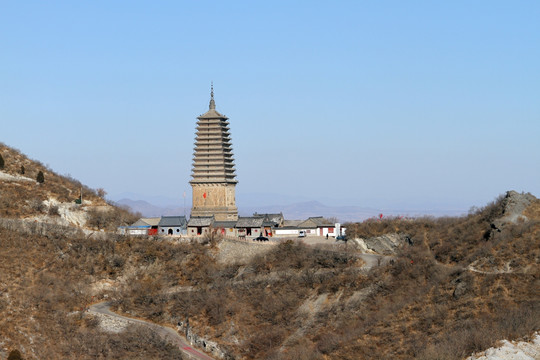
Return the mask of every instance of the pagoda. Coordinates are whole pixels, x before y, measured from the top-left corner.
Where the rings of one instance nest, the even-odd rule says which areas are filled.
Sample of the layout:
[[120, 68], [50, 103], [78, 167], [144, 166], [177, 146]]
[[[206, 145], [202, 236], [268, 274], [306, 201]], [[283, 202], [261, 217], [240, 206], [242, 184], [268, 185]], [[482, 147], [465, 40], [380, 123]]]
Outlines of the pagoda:
[[203, 217], [214, 216], [215, 221], [236, 221], [238, 217], [238, 212], [235, 201], [235, 188], [237, 183], [229, 129], [228, 118], [216, 111], [212, 84], [209, 110], [198, 118], [194, 153], [191, 184], [192, 188], [192, 204], [191, 217]]

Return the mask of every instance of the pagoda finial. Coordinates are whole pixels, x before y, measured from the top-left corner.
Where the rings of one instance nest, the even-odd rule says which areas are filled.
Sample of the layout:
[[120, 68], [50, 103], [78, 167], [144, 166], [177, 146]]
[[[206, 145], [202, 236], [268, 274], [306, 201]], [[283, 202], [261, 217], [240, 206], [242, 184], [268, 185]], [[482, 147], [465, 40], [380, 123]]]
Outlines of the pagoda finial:
[[210, 110], [215, 110], [214, 91], [213, 93], [213, 80], [211, 83], [211, 97], [209, 107]]

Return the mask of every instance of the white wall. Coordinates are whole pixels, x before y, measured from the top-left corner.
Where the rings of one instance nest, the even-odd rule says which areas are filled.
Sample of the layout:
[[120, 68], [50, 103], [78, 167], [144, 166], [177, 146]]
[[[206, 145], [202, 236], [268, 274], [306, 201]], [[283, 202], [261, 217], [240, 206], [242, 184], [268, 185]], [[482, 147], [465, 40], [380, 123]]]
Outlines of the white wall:
[[147, 235], [148, 233], [148, 229], [128, 229], [128, 234], [131, 235]]
[[274, 231], [275, 236], [279, 236], [294, 235], [298, 236], [299, 232], [299, 230], [297, 229], [285, 229], [275, 228]]
[[169, 229], [171, 229], [173, 230], [173, 234], [171, 235], [175, 236], [186, 235], [187, 232], [180, 227], [160, 227], [162, 226], [158, 227], [158, 235], [160, 235], [165, 236], [169, 234]]

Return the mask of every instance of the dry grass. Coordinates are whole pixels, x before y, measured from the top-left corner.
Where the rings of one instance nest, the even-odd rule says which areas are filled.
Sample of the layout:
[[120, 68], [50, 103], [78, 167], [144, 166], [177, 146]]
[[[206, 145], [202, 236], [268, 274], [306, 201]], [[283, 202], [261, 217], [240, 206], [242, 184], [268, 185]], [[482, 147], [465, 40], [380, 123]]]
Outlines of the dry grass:
[[146, 253], [146, 249], [130, 254], [130, 246], [112, 239], [96, 240], [87, 239], [82, 235], [72, 235], [68, 238], [60, 234], [49, 233], [44, 235], [21, 233], [0, 228], [0, 337], [3, 347], [10, 351], [16, 349], [22, 352], [25, 359], [77, 358], [82, 359], [109, 358], [181, 358], [180, 352], [165, 343], [152, 333], [136, 327], [125, 333], [112, 335], [102, 332], [92, 318], [80, 311], [94, 300], [94, 291], [91, 285], [102, 279], [116, 280], [120, 274], [125, 274], [132, 261], [136, 263], [145, 261], [141, 252]]
[[[500, 232], [492, 230], [491, 223], [502, 214], [502, 198], [462, 218], [423, 218], [411, 220], [390, 219], [348, 225], [349, 234], [367, 237], [390, 233], [407, 234], [414, 244], [402, 247], [392, 263], [375, 268], [366, 275], [355, 255], [339, 249], [316, 248], [293, 242], [281, 243], [265, 253], [233, 263], [220, 263], [216, 241], [188, 244], [112, 236], [97, 241], [75, 233], [22, 230], [0, 228], [0, 337], [8, 350], [19, 349], [25, 358], [176, 358], [179, 353], [148, 333], [137, 330], [114, 336], [100, 332], [93, 320], [78, 311], [96, 298], [107, 295], [119, 311], [173, 326], [188, 321], [193, 331], [214, 341], [232, 357], [250, 359], [458, 359], [491, 346], [500, 338], [515, 339], [540, 329], [540, 303], [537, 293], [540, 279], [539, 258], [540, 204], [535, 201], [524, 213], [530, 220], [506, 226]], [[53, 193], [68, 200], [77, 189], [77, 184], [54, 175], [45, 168], [45, 186], [5, 183], [0, 190], [0, 216], [20, 217], [40, 212], [39, 201]], [[9, 166], [11, 153], [0, 147], [9, 172], [16, 171], [19, 164]], [[105, 282], [113, 286], [97, 291], [92, 284]], [[40, 170], [39, 166], [28, 163], [29, 172]], [[467, 270], [471, 263], [484, 273]]]
[[[59, 202], [74, 202], [79, 196], [82, 188], [84, 198], [91, 201], [95, 205], [106, 205], [104, 198], [98, 196], [96, 190], [91, 189], [69, 176], [62, 176], [56, 173], [49, 168], [38, 161], [30, 159], [17, 150], [0, 143], [0, 152], [5, 162], [5, 166], [2, 171], [15, 176], [23, 176], [33, 180], [31, 181], [15, 181], [3, 182], [0, 191], [0, 216], [5, 217], [20, 217], [38, 214], [40, 212], [28, 205], [28, 202], [37, 200], [42, 201], [52, 197], [56, 198]], [[39, 171], [44, 172], [45, 182], [39, 185], [35, 180]], [[25, 173], [21, 175], [21, 166], [24, 166]]]
[[[91, 228], [113, 230], [116, 226], [131, 224], [139, 218], [139, 214], [133, 214], [125, 209], [107, 203], [103, 196], [103, 189], [95, 190], [82, 184], [68, 175], [62, 176], [56, 173], [38, 161], [32, 160], [14, 149], [0, 143], [0, 153], [4, 159], [5, 165], [2, 171], [13, 176], [22, 176], [30, 179], [30, 181], [0, 181], [0, 218], [25, 218], [42, 215], [59, 216], [58, 208], [54, 206], [48, 207], [43, 204], [45, 200], [54, 199], [62, 203], [74, 203], [79, 197], [82, 190], [83, 200], [92, 204], [79, 206], [79, 210], [88, 210], [89, 220], [88, 224]], [[44, 172], [45, 182], [40, 184], [35, 181], [38, 171]], [[109, 211], [99, 211], [98, 208], [107, 208]], [[21, 174], [21, 167], [24, 167], [24, 174]]]
[[524, 212], [523, 214], [529, 218], [532, 219], [540, 219], [540, 200], [537, 199], [537, 200], [532, 203], [531, 204]]

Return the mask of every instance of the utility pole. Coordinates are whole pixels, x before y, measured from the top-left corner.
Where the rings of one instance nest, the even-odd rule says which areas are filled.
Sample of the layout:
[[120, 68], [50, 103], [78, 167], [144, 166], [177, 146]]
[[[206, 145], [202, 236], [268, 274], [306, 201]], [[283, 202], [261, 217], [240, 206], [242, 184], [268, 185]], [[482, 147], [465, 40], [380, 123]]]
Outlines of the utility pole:
[[183, 194], [183, 203], [184, 217], [186, 216], [185, 200], [186, 196], [186, 191], [184, 191]]

